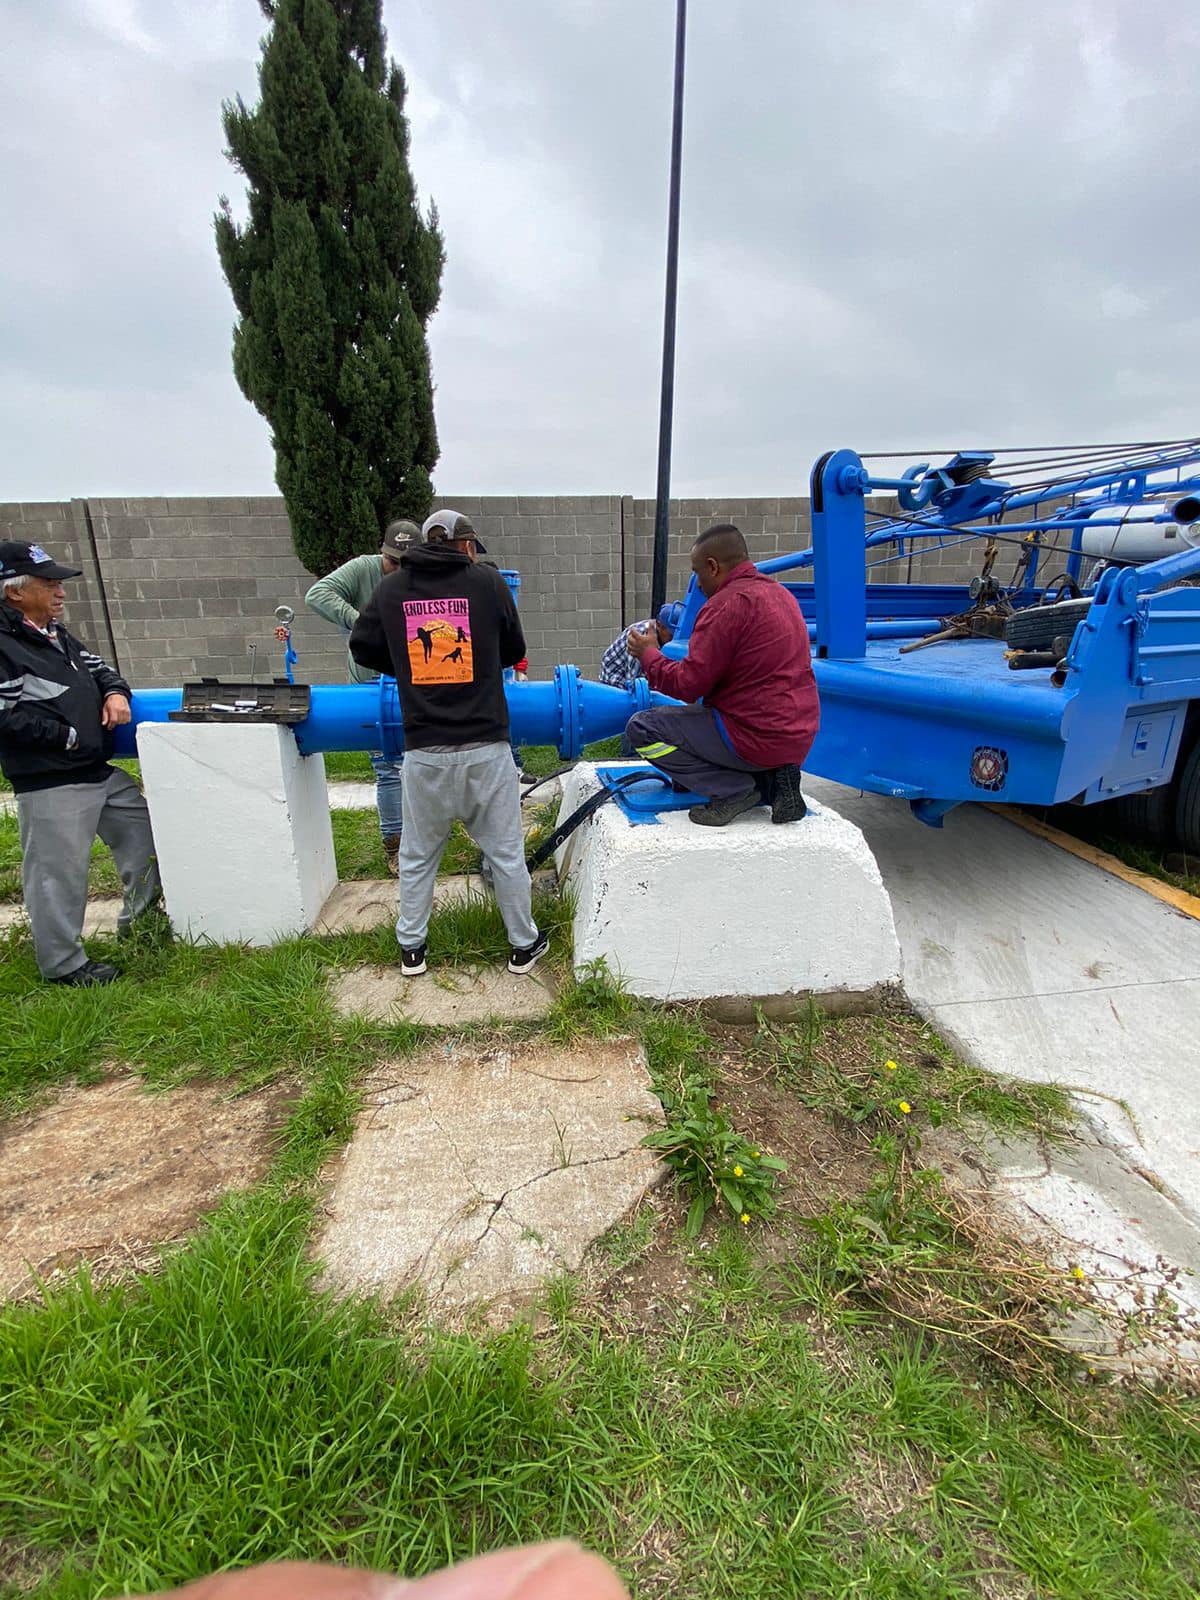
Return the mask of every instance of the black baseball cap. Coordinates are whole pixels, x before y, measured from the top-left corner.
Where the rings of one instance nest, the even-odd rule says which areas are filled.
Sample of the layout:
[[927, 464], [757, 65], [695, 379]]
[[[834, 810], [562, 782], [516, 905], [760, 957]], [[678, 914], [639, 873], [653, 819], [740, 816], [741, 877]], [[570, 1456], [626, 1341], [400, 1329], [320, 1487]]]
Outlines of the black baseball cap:
[[397, 519], [388, 524], [384, 532], [380, 551], [381, 555], [397, 561], [413, 546], [421, 542], [421, 530], [414, 522], [402, 519]]
[[54, 561], [40, 545], [13, 541], [0, 542], [0, 579], [22, 576], [31, 576], [56, 581], [82, 576], [81, 570], [69, 568]]

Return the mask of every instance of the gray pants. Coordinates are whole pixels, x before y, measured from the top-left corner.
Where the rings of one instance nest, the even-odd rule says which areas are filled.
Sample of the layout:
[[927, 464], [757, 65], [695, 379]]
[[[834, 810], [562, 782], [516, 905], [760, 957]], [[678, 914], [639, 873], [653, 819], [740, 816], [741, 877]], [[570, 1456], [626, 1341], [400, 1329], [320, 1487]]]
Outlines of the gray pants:
[[455, 820], [461, 819], [470, 836], [491, 865], [496, 898], [511, 946], [524, 950], [535, 942], [539, 934], [531, 912], [531, 881], [525, 861], [518, 775], [508, 743], [494, 743], [471, 749], [442, 751], [406, 750], [402, 768], [404, 821], [399, 858], [400, 875], [399, 916], [395, 930], [402, 949], [414, 949], [425, 944], [438, 866]]
[[88, 960], [80, 937], [84, 919], [91, 845], [97, 834], [109, 846], [126, 894], [117, 927], [123, 930], [159, 898], [161, 891], [147, 804], [137, 784], [124, 772], [115, 768], [105, 782], [66, 785], [17, 796], [24, 901], [31, 925], [37, 965], [46, 979], [64, 977]]
[[737, 755], [725, 741], [711, 709], [693, 705], [678, 708], [658, 707], [634, 714], [627, 725], [626, 736], [638, 754], [684, 788], [713, 799], [737, 798], [747, 794], [755, 787], [753, 775], [757, 769]]

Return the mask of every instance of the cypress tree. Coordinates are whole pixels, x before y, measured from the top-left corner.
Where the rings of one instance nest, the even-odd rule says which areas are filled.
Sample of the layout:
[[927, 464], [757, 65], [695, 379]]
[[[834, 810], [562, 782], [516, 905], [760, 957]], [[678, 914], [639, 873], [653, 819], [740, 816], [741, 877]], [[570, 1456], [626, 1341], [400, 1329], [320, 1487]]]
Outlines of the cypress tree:
[[409, 167], [405, 79], [397, 64], [387, 62], [380, 0], [258, 0], [270, 23], [259, 68], [260, 102], [252, 111], [239, 98], [222, 106], [229, 159], [248, 181], [248, 219], [239, 227], [224, 196], [215, 219], [217, 251], [237, 309], [232, 361], [238, 384], [271, 426], [278, 486], [286, 501], [297, 555], [309, 570], [321, 574], [354, 554], [377, 548], [381, 529], [395, 516], [422, 520], [433, 502], [432, 471], [438, 455], [426, 326], [438, 303], [444, 252], [435, 206], [422, 216]]

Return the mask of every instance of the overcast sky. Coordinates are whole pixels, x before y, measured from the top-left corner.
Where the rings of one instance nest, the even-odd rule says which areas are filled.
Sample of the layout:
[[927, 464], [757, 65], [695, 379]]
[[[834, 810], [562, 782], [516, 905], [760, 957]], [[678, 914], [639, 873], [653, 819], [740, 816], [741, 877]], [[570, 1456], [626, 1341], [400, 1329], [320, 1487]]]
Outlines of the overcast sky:
[[[689, 15], [673, 492], [717, 495], [803, 493], [813, 458], [825, 448], [942, 448], [1178, 437], [1199, 434], [1196, 177], [1198, 17], [1177, 0], [692, 0]], [[211, 221], [219, 193], [243, 193], [223, 153], [220, 101], [239, 92], [252, 103], [264, 20], [255, 0], [2, 0], [3, 171], [1, 500], [116, 494], [267, 493], [275, 486], [267, 426], [235, 387], [229, 357], [233, 307], [214, 252]], [[409, 75], [413, 170], [423, 199], [437, 200], [449, 253], [440, 309], [431, 326], [444, 492], [654, 492], [674, 15], [674, 0], [384, 0], [390, 51]]]

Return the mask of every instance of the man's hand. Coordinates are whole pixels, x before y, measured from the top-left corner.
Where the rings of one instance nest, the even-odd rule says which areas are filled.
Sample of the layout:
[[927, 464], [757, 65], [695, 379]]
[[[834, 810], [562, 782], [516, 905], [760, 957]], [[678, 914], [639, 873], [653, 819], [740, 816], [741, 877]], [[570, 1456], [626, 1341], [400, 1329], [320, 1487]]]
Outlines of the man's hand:
[[129, 700], [123, 694], [114, 692], [108, 695], [103, 702], [101, 717], [102, 726], [106, 731], [131, 722], [131, 709]]
[[626, 641], [627, 648], [630, 654], [640, 663], [644, 655], [649, 648], [659, 646], [655, 630], [653, 625], [645, 631], [641, 631], [636, 628], [630, 629]]
[[209, 1577], [171, 1593], [179, 1600], [305, 1600], [421, 1600], [627, 1600], [626, 1591], [611, 1568], [598, 1558], [565, 1541], [497, 1552], [410, 1582], [380, 1574], [299, 1563], [283, 1563]]

